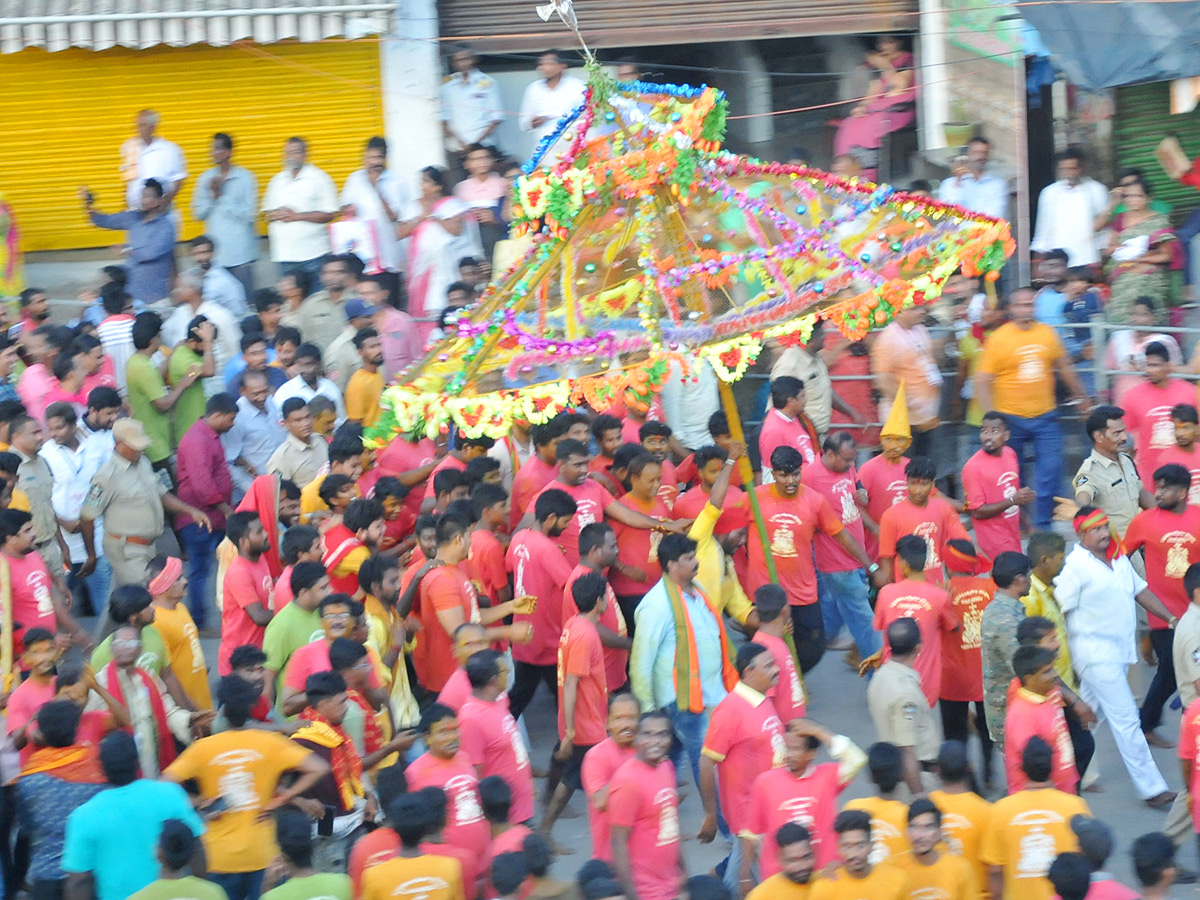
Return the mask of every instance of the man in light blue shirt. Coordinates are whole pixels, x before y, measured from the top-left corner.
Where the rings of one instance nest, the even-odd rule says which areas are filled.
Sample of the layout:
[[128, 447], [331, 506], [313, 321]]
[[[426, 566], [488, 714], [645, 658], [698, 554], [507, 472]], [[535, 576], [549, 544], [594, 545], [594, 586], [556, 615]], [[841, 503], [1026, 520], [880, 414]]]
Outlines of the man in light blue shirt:
[[176, 240], [176, 228], [167, 210], [163, 184], [154, 179], [147, 179], [142, 190], [141, 209], [104, 214], [94, 209], [94, 196], [85, 186], [81, 191], [89, 217], [96, 227], [126, 232], [126, 239], [122, 249], [128, 274], [127, 292], [134, 300], [152, 304], [166, 299], [169, 294], [169, 281], [174, 263], [174, 251]]
[[191, 240], [189, 247], [194, 266], [189, 272], [196, 275], [202, 279], [202, 298], [220, 304], [236, 319], [240, 320], [250, 313], [246, 301], [246, 290], [242, 283], [227, 269], [214, 263], [215, 245], [213, 239], [205, 234]]
[[240, 396], [237, 402], [238, 410], [233, 427], [220, 438], [232, 478], [235, 499], [247, 492], [254, 477], [267, 472], [267, 463], [273, 451], [283, 443], [287, 435], [282, 423], [282, 416], [277, 405], [270, 395], [270, 385], [265, 371], [248, 369], [241, 376]]
[[[107, 735], [100, 744], [100, 761], [109, 787], [71, 812], [67, 820], [61, 869], [67, 873], [66, 896], [93, 896], [98, 900], [123, 900], [158, 879], [157, 847], [164, 821], [180, 819], [199, 837], [206, 829], [181, 786], [172, 783], [138, 778], [138, 754], [134, 738], [126, 732], [118, 731]], [[206, 870], [203, 846], [199, 841], [191, 865], [193, 875], [204, 877]]]
[[258, 212], [258, 190], [256, 178], [249, 170], [232, 164], [233, 140], [228, 134], [218, 133], [213, 136], [211, 154], [215, 166], [202, 174], [196, 183], [191, 202], [193, 218], [204, 223], [206, 234], [212, 238], [215, 246], [215, 265], [228, 270], [244, 287], [243, 299], [253, 291], [252, 274], [253, 264], [258, 255], [259, 239], [256, 227]]
[[976, 135], [967, 144], [965, 165], [955, 166], [950, 178], [943, 180], [939, 188], [938, 197], [943, 202], [959, 205], [966, 209], [996, 218], [1005, 218], [1007, 214], [1009, 189], [1006, 180], [985, 172], [990, 153], [990, 142], [985, 138]]
[[[699, 759], [711, 712], [729, 693], [724, 679], [728, 671], [737, 680], [731, 664], [723, 665], [722, 656], [731, 653], [719, 612], [693, 581], [698, 569], [695, 553], [697, 544], [683, 535], [665, 534], [659, 544], [657, 553], [664, 575], [639, 602], [636, 610], [634, 636], [630, 662], [631, 686], [644, 711], [663, 709], [670, 714], [676, 731], [688, 755], [695, 779], [699, 785]], [[673, 594], [680, 598], [686, 627], [694, 647], [702, 711], [688, 710], [688, 698], [678, 698], [677, 684], [688, 664], [688, 659], [677, 660], [677, 626]]]

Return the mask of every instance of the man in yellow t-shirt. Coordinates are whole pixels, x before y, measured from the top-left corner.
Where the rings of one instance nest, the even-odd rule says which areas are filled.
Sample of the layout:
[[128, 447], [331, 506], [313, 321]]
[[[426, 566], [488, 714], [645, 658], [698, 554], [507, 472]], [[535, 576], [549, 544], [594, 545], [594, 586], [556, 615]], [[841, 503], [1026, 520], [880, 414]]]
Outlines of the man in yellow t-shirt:
[[[259, 893], [265, 871], [276, 854], [274, 824], [269, 812], [297, 799], [328, 773], [328, 764], [317, 755], [275, 732], [247, 727], [251, 709], [259, 701], [259, 688], [233, 674], [222, 679], [218, 689], [218, 700], [232, 729], [200, 740], [188, 747], [162, 774], [165, 779], [179, 783], [194, 778], [199, 784], [202, 806], [221, 798], [225, 804], [224, 812], [210, 821], [204, 837], [209, 879], [226, 889], [230, 895], [245, 896]], [[287, 789], [278, 789], [283, 776], [292, 771], [298, 776]]]
[[997, 802], [993, 807], [989, 825], [981, 851], [981, 861], [989, 866], [989, 890], [994, 898], [1019, 898], [1023, 900], [1050, 900], [1056, 892], [1046, 876], [1052, 862], [1059, 853], [1078, 850], [1078, 841], [1069, 823], [1075, 814], [1092, 815], [1083, 798], [1056, 790], [1051, 780], [1052, 750], [1045, 741], [1035, 735], [1027, 744], [1022, 757], [1022, 767], [1029, 780], [1027, 787]]
[[988, 867], [979, 860], [980, 848], [989, 823], [992, 805], [970, 789], [970, 769], [966, 746], [959, 741], [946, 741], [941, 748], [936, 762], [942, 787], [930, 793], [930, 798], [942, 814], [942, 835], [950, 852], [963, 857], [974, 867], [980, 899], [986, 895]]
[[1073, 691], [1079, 692], [1079, 683], [1074, 671], [1067, 636], [1065, 618], [1054, 594], [1053, 582], [1063, 567], [1066, 545], [1062, 536], [1052, 531], [1038, 531], [1031, 535], [1027, 547], [1027, 554], [1032, 564], [1030, 592], [1021, 599], [1028, 617], [1039, 616], [1053, 622], [1058, 640], [1058, 655], [1055, 662], [1055, 669], [1062, 681]]
[[1036, 528], [1050, 527], [1063, 465], [1062, 437], [1056, 415], [1055, 374], [1061, 377], [1075, 399], [1087, 408], [1091, 403], [1054, 328], [1034, 321], [1034, 293], [1029, 287], [1013, 291], [1008, 304], [1009, 321], [986, 338], [977, 367], [975, 381], [976, 393], [981, 409], [998, 411], [1008, 416], [1011, 434], [1009, 445], [1021, 460], [1027, 443], [1033, 443], [1035, 448], [1033, 487], [1037, 493], [1034, 521]]
[[[435, 804], [423, 791], [398, 796], [387, 808], [388, 822], [400, 838], [401, 846], [395, 857], [365, 870], [362, 877], [361, 900], [465, 900], [461, 861], [452, 857], [422, 852], [421, 842], [436, 830], [442, 816]], [[471, 885], [471, 896], [475, 896], [475, 885]]]
[[907, 875], [912, 897], [936, 897], [942, 900], [977, 900], [979, 889], [974, 867], [962, 856], [938, 850], [944, 839], [942, 829], [942, 813], [930, 799], [919, 798], [909, 806], [907, 835], [913, 850], [888, 860], [888, 865], [898, 868]]
[[345, 397], [347, 420], [360, 423], [366, 430], [374, 424], [379, 414], [379, 400], [385, 384], [382, 368], [384, 361], [381, 340], [375, 329], [368, 327], [359, 330], [352, 339], [361, 359], [361, 367], [352, 374], [346, 386]]
[[363, 472], [363, 449], [361, 440], [357, 437], [345, 436], [332, 441], [328, 449], [328, 468], [301, 489], [300, 512], [300, 522], [306, 524], [312, 523], [314, 514], [329, 514], [331, 507], [327, 500], [321, 496], [321, 489], [327, 477], [331, 475], [345, 475], [354, 485], [353, 494], [344, 499], [346, 504], [359, 494], [356, 485]]
[[877, 865], [911, 849], [907, 835], [908, 806], [894, 797], [903, 776], [903, 765], [901, 751], [894, 744], [879, 742], [870, 747], [868, 754], [868, 768], [871, 781], [876, 787], [879, 796], [850, 800], [843, 809], [867, 812], [870, 818], [872, 847], [869, 860], [872, 865]]
[[838, 853], [844, 863], [828, 876], [817, 881], [809, 892], [809, 900], [908, 900], [910, 894], [907, 876], [902, 870], [890, 865], [875, 865], [869, 860], [873, 852], [872, 826], [869, 814], [862, 810], [844, 809], [834, 821]]
[[213, 708], [206, 661], [195, 624], [184, 600], [188, 584], [181, 561], [174, 557], [160, 556], [152, 560], [147, 569], [149, 580], [148, 589], [152, 597], [153, 623], [163, 642], [166, 652], [166, 663], [186, 695], [199, 710], [209, 710]]
[[777, 858], [781, 871], [767, 879], [749, 893], [746, 900], [806, 900], [810, 895], [813, 879], [815, 859], [808, 830], [803, 826], [794, 822], [789, 822], [780, 827], [775, 835]]

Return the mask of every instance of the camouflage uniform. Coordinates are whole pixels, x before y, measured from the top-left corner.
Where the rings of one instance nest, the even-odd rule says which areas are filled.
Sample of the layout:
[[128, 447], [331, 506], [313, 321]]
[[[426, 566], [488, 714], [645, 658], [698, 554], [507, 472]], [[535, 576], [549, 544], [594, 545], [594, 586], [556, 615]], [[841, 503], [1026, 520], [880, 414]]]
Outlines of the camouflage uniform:
[[1007, 693], [1014, 674], [1012, 659], [1018, 647], [1017, 628], [1026, 615], [1025, 607], [1021, 600], [998, 591], [983, 613], [981, 622], [982, 666], [985, 712], [988, 730], [994, 742], [1002, 749], [1007, 702]]

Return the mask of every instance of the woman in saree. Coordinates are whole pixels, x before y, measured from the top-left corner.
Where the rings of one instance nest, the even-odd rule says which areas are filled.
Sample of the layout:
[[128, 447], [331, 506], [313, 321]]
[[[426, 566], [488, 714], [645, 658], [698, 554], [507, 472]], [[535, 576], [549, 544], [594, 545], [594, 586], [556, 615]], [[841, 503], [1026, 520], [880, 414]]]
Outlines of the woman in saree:
[[397, 231], [401, 239], [409, 238], [408, 280], [407, 284], [408, 312], [416, 320], [423, 341], [436, 326], [438, 315], [445, 306], [447, 289], [458, 279], [458, 261], [467, 256], [478, 257], [483, 254], [477, 222], [468, 214], [468, 207], [449, 193], [445, 170], [430, 165], [420, 171], [421, 196], [409, 206], [406, 219], [398, 224]]
[[852, 155], [862, 166], [861, 176], [868, 180], [876, 180], [879, 161], [879, 150], [886, 135], [907, 128], [915, 121], [916, 97], [912, 54], [903, 49], [901, 39], [892, 35], [883, 35], [877, 39], [875, 52], [866, 54], [866, 62], [872, 74], [866, 98], [854, 106], [850, 115], [838, 127], [834, 141], [834, 155]]
[[1111, 324], [1130, 325], [1134, 301], [1140, 297], [1153, 298], [1160, 317], [1169, 297], [1169, 270], [1175, 260], [1178, 244], [1167, 217], [1149, 208], [1151, 192], [1146, 182], [1139, 178], [1120, 187], [1126, 210], [1114, 218], [1109, 246], [1110, 258], [1108, 268], [1111, 296], [1104, 315]]

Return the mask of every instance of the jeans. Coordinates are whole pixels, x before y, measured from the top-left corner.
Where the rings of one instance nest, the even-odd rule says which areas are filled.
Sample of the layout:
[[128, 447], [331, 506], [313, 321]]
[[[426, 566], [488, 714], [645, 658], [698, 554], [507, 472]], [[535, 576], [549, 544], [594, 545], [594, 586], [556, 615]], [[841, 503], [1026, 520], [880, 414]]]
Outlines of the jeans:
[[90, 576], [80, 577], [78, 572], [82, 564], [72, 564], [67, 584], [78, 607], [81, 602], [85, 587], [94, 613], [97, 619], [95, 628], [97, 633], [103, 630], [108, 619], [108, 608], [112, 579], [112, 568], [106, 557], [99, 555], [94, 570]]
[[1176, 230], [1176, 235], [1185, 256], [1186, 263], [1184, 267], [1185, 284], [1191, 285], [1195, 283], [1192, 269], [1194, 262], [1192, 256], [1191, 240], [1200, 233], [1200, 210], [1195, 210], [1181, 228]]
[[793, 625], [793, 638], [796, 650], [797, 662], [802, 674], [806, 674], [820, 661], [825, 652], [826, 636], [823, 619], [822, 606], [819, 602], [806, 605], [790, 605], [789, 610]]
[[187, 604], [197, 628], [204, 629], [207, 616], [207, 586], [211, 571], [215, 564], [215, 555], [217, 547], [224, 538], [224, 531], [206, 531], [195, 523], [190, 523], [181, 528], [181, 535], [188, 557], [188, 589]]
[[709, 709], [699, 714], [681, 710], [673, 704], [663, 709], [671, 718], [676, 738], [672, 743], [670, 757], [678, 774], [684, 751], [688, 755], [695, 784], [698, 788], [700, 782], [699, 773], [699, 762], [702, 748], [710, 717]]
[[[959, 701], [939, 699], [939, 703], [945, 740], [960, 741], [965, 744], [969, 743], [969, 708], [972, 701]], [[974, 701], [976, 716], [976, 730], [980, 740], [985, 782], [990, 785], [993, 779], [993, 742], [986, 726], [986, 717], [983, 701]]]
[[1141, 727], [1143, 731], [1152, 731], [1161, 724], [1164, 706], [1177, 689], [1177, 684], [1173, 661], [1173, 630], [1168, 628], [1154, 628], [1149, 631], [1150, 640], [1158, 660], [1158, 667], [1153, 679], [1144, 697], [1140, 712]]
[[[1059, 491], [1063, 466], [1063, 441], [1056, 410], [1030, 419], [1008, 415], [1011, 436], [1007, 444], [1016, 452], [1019, 465], [1024, 469], [1024, 453], [1027, 445], [1032, 443], [1034, 450], [1032, 486], [1037, 494], [1034, 510], [1034, 526], [1041, 529], [1051, 527], [1056, 495]], [[1030, 485], [1030, 480], [1022, 475], [1022, 483]]]
[[266, 869], [249, 872], [227, 873], [208, 872], [207, 879], [223, 889], [229, 900], [258, 900], [260, 895]]
[[873, 613], [869, 601], [869, 584], [864, 570], [858, 569], [849, 571], [817, 573], [818, 596], [826, 638], [838, 635], [843, 625], [847, 626], [858, 647], [860, 655], [865, 658], [873, 654], [881, 648], [881, 638], [873, 626]]

